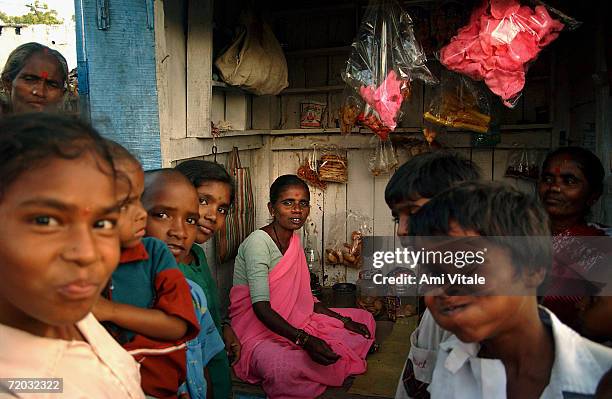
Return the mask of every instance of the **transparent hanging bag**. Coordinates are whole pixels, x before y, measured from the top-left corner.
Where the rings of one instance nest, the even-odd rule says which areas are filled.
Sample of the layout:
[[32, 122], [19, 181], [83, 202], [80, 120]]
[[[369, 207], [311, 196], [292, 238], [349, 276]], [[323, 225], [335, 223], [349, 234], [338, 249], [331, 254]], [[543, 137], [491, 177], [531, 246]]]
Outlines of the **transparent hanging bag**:
[[505, 106], [513, 108], [517, 103], [525, 84], [525, 77], [528, 67], [538, 56], [541, 51], [559, 36], [562, 30], [575, 30], [581, 23], [538, 0], [520, 2], [516, 0], [486, 0], [472, 12], [469, 22], [457, 31], [456, 35], [439, 51], [439, 59], [442, 65], [452, 71], [460, 73], [478, 81], [484, 81], [491, 91], [499, 97]]
[[390, 173], [399, 163], [397, 158], [391, 141], [389, 138], [383, 139], [379, 137], [375, 137], [376, 145], [370, 157], [368, 164], [368, 169], [373, 176], [377, 176]]
[[362, 125], [366, 126], [383, 139], [387, 138], [389, 133], [395, 129], [401, 116], [400, 108], [402, 104], [410, 95], [412, 81], [418, 79], [431, 84], [438, 82], [426, 66], [427, 58], [422, 48], [415, 38], [412, 19], [395, 0], [372, 0], [366, 10], [344, 72], [342, 76], [344, 81], [365, 101], [358, 118]]
[[462, 75], [446, 70], [444, 70], [440, 78], [440, 85], [436, 87], [435, 92], [428, 109], [424, 114], [424, 119], [432, 124], [442, 126], [482, 133], [486, 133], [489, 129], [489, 125], [491, 120], [489, 102], [487, 96], [477, 83]]
[[362, 264], [362, 254], [363, 238], [368, 235], [372, 235], [372, 218], [367, 215], [357, 212], [349, 211], [347, 215], [334, 215], [332, 224], [333, 223], [326, 240], [325, 251], [325, 261], [327, 265], [342, 265], [353, 268], [359, 268]]

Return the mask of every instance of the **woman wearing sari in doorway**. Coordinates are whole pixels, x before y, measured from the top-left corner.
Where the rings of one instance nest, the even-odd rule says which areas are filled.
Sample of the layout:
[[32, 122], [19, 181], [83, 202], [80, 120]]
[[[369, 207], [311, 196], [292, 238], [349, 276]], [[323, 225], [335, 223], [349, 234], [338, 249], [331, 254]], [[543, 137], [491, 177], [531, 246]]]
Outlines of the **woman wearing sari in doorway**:
[[242, 345], [242, 356], [234, 368], [237, 376], [250, 383], [261, 383], [269, 398], [313, 398], [322, 394], [328, 386], [341, 386], [347, 376], [366, 372], [365, 358], [374, 340], [375, 323], [370, 313], [356, 309], [328, 309], [311, 295], [309, 273], [300, 239], [294, 232], [303, 226], [310, 212], [310, 196], [308, 186], [295, 175], [285, 175], [276, 179], [270, 189], [270, 200], [268, 208], [273, 218], [272, 223], [252, 233], [240, 246], [235, 264], [233, 287], [230, 294], [230, 313], [233, 327]]

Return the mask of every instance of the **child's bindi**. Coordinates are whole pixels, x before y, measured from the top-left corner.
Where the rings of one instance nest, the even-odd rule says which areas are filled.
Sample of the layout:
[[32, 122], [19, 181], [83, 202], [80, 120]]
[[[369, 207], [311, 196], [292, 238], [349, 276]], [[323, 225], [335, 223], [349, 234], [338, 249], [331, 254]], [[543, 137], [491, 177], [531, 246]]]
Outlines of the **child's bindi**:
[[559, 173], [560, 175], [560, 167], [556, 167], [554, 170], [554, 173], [558, 175]]
[[87, 207], [83, 209], [82, 213], [84, 217], [85, 217], [89, 216], [92, 212], [91, 208], [89, 207]]
[[49, 79], [48, 78], [49, 74], [47, 71], [43, 71], [41, 74], [41, 78], [45, 80]]

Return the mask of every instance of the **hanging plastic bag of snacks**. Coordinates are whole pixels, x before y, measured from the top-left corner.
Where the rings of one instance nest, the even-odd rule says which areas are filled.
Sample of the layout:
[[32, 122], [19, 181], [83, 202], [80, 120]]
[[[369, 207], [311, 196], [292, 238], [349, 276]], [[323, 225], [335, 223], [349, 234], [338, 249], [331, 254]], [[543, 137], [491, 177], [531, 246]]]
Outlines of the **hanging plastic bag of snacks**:
[[440, 52], [440, 62], [452, 71], [464, 74], [475, 80], [484, 81], [491, 91], [501, 98], [505, 106], [514, 108], [525, 84], [525, 75], [529, 64], [536, 59], [541, 50], [557, 38], [563, 29], [575, 29], [580, 23], [538, 0], [535, 7], [523, 5], [517, 0], [488, 0], [474, 10], [467, 25], [459, 29], [457, 33]]
[[325, 253], [325, 263], [328, 265], [342, 265], [353, 268], [359, 268], [362, 264], [362, 249], [364, 236], [372, 234], [372, 219], [366, 215], [356, 212], [349, 211], [346, 217], [343, 215], [336, 215], [332, 218], [333, 223], [326, 240]]
[[441, 73], [440, 84], [437, 88], [428, 110], [424, 114], [424, 119], [434, 124], [477, 132], [484, 133], [488, 131], [491, 118], [489, 102], [483, 91], [478, 87], [476, 82], [471, 81], [464, 76], [446, 70]]
[[322, 149], [319, 168], [318, 171], [320, 180], [325, 182], [348, 183], [348, 162], [345, 155], [341, 154], [340, 149], [336, 146], [329, 146]]
[[418, 79], [432, 84], [437, 82], [426, 65], [426, 56], [414, 35], [412, 19], [395, 0], [372, 1], [366, 10], [343, 75], [343, 79], [365, 102], [358, 119], [364, 125], [385, 140], [389, 133], [395, 129], [401, 116], [400, 109], [403, 102], [410, 94], [411, 81]]
[[340, 131], [342, 135], [346, 135], [351, 133], [353, 129], [357, 122], [358, 117], [361, 111], [364, 102], [360, 100], [357, 95], [353, 94], [349, 94], [344, 97], [343, 104], [338, 111], [338, 115], [340, 127]]
[[305, 158], [304, 162], [300, 166], [297, 171], [297, 176], [303, 180], [309, 185], [316, 188], [323, 190], [327, 189], [327, 184], [320, 179], [318, 171], [318, 155], [317, 144], [313, 144], [313, 151]]
[[528, 150], [523, 148], [521, 149], [513, 150], [509, 152], [505, 175], [503, 176], [508, 177], [517, 178], [535, 181], [539, 178], [540, 166], [539, 167], [540, 161], [538, 152], [534, 150]]
[[376, 137], [376, 146], [371, 155], [369, 160], [368, 167], [373, 176], [377, 176], [389, 173], [399, 164], [390, 138], [384, 139]]

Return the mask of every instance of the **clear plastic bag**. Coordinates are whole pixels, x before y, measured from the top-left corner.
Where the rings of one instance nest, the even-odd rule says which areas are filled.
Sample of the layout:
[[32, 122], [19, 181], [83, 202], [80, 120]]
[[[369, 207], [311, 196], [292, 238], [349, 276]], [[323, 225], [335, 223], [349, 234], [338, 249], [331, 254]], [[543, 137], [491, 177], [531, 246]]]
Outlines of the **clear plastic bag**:
[[425, 120], [435, 124], [483, 133], [488, 131], [491, 118], [489, 102], [484, 92], [478, 87], [476, 83], [468, 79], [464, 76], [445, 70], [442, 74], [440, 80], [440, 84], [437, 88], [428, 110], [424, 114]]
[[383, 139], [377, 136], [375, 139], [377, 143], [375, 148], [371, 155], [368, 165], [369, 170], [373, 176], [390, 173], [399, 163], [397, 158], [391, 141], [389, 138]]
[[358, 119], [383, 139], [388, 137], [389, 132], [394, 130], [401, 116], [400, 111], [402, 103], [410, 94], [410, 82], [417, 78], [431, 84], [437, 82], [425, 64], [427, 60], [424, 52], [414, 36], [412, 19], [395, 0], [373, 0], [367, 8], [361, 23], [357, 39], [352, 45], [352, 50], [342, 77], [345, 82], [366, 102]]
[[535, 150], [528, 150], [523, 148], [521, 149], [513, 150], [509, 153], [505, 175], [505, 177], [509, 177], [535, 181], [539, 179], [540, 169], [540, 154]]
[[504, 105], [511, 108], [515, 106], [525, 84], [525, 75], [529, 63], [536, 59], [541, 50], [557, 38], [562, 29], [575, 29], [580, 23], [537, 0], [535, 6], [521, 5], [518, 0], [487, 0], [473, 11], [468, 24], [458, 30], [457, 34], [451, 39], [450, 43], [441, 49], [439, 58], [442, 64], [450, 70], [464, 74], [475, 80], [484, 80], [490, 90], [501, 98]]
[[358, 212], [349, 211], [347, 215], [335, 215], [332, 226], [328, 234], [325, 248], [325, 261], [327, 265], [342, 265], [353, 268], [359, 268], [362, 263], [362, 244], [364, 236], [372, 234], [372, 218]]

